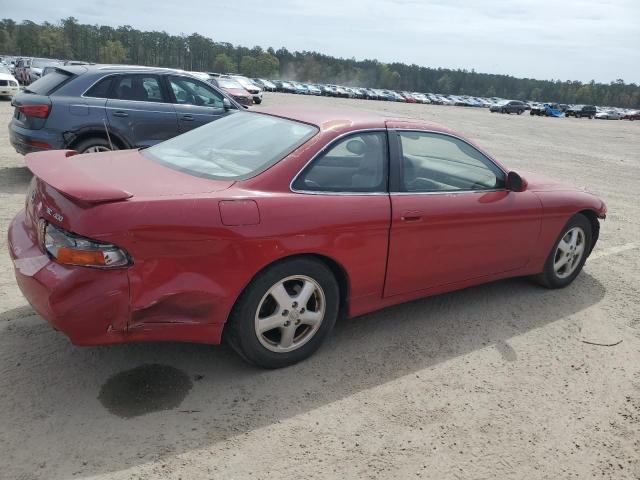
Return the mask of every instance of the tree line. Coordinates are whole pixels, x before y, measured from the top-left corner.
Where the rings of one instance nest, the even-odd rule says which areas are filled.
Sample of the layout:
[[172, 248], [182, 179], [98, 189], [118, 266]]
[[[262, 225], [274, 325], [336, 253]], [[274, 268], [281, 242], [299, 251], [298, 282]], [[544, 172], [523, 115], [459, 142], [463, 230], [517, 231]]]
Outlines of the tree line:
[[72, 16], [54, 24], [48, 22], [40, 23], [26, 20], [19, 23], [11, 19], [0, 20], [0, 54], [23, 56], [34, 56], [104, 63], [120, 63], [177, 68], [194, 71], [236, 72], [250, 77], [281, 78], [306, 82], [330, 83], [388, 89], [516, 99], [640, 108], [640, 86], [633, 83], [627, 85], [621, 78], [610, 83], [528, 79], [504, 75], [480, 73], [463, 69], [454, 70], [396, 63], [383, 63], [376, 60], [362, 60], [338, 58], [315, 52], [255, 47], [251, 48], [213, 40], [197, 33], [177, 35], [156, 31], [141, 31], [127, 25], [115, 28], [108, 26], [81, 24]]

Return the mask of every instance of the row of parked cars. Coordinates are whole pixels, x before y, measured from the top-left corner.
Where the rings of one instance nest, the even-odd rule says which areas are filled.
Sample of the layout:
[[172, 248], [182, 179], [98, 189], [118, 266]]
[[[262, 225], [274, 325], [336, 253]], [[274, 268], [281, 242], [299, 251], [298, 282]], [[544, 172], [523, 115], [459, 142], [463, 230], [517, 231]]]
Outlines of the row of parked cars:
[[[275, 80], [251, 79], [240, 75], [211, 72], [191, 72], [173, 69], [133, 66], [82, 64], [60, 64], [46, 71], [20, 91], [16, 80], [12, 80], [12, 90], [0, 90], [13, 97], [14, 113], [10, 126], [10, 140], [15, 149], [21, 153], [51, 149], [74, 149], [81, 153], [124, 148], [145, 148], [224, 116], [233, 111], [261, 103], [264, 90], [285, 92], [284, 88], [304, 86], [306, 94], [339, 96], [352, 98], [393, 99], [397, 101], [428, 103], [459, 104], [463, 101], [476, 103], [504, 113], [521, 113], [527, 109], [533, 114], [542, 114], [538, 105], [517, 101], [504, 101], [500, 99], [480, 99], [476, 97], [413, 93], [374, 89], [363, 89], [333, 85], [313, 85]], [[560, 115], [588, 116], [585, 110], [570, 109]], [[552, 110], [551, 104], [543, 104], [544, 114]], [[636, 119], [639, 114], [627, 112], [627, 118]]]
[[394, 101], [400, 102], [489, 108], [491, 112], [522, 114], [529, 110], [530, 115], [547, 116], [572, 116], [577, 118], [624, 119], [634, 120], [639, 119], [640, 113], [636, 110], [592, 106], [588, 105], [569, 105], [504, 99], [497, 97], [488, 98], [464, 95], [451, 95], [353, 87], [349, 87], [331, 84], [316, 84], [282, 80], [251, 79], [266, 90], [287, 93], [361, 99]]

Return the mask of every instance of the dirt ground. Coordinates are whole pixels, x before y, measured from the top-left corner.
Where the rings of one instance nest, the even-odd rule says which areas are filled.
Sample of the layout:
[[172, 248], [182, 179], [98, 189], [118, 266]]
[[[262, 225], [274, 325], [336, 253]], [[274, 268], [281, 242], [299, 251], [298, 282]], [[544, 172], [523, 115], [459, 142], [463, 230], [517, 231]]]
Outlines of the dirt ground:
[[[531, 479], [640, 478], [640, 197], [640, 122], [561, 119], [492, 114], [486, 110], [266, 94], [264, 103], [331, 104], [395, 111], [441, 123], [466, 134], [515, 170], [535, 171], [585, 186], [602, 196], [610, 209], [597, 247], [579, 278], [566, 290], [548, 291], [522, 279], [508, 280], [398, 306], [338, 324], [330, 339], [311, 360], [280, 371], [261, 371], [246, 365], [227, 348], [185, 344], [144, 344], [97, 348], [76, 348], [31, 310], [17, 288], [5, 246], [8, 220], [22, 207], [30, 175], [8, 141], [6, 128], [0, 128], [0, 282], [0, 479], [197, 479], [328, 478]], [[0, 125], [8, 124], [12, 111], [8, 101], [0, 101]]]

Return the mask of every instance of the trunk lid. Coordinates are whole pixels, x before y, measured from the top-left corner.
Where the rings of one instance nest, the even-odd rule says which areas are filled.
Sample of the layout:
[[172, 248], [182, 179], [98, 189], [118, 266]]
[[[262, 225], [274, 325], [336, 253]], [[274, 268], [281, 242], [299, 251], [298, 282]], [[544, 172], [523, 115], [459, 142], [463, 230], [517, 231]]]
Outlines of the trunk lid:
[[182, 172], [176, 171], [155, 162], [140, 154], [139, 150], [128, 150], [77, 155], [75, 151], [65, 150], [32, 153], [25, 157], [25, 163], [35, 176], [67, 197], [76, 201], [88, 203], [99, 203], [125, 200], [134, 197], [149, 198], [182, 195], [204, 194], [222, 190], [231, 186], [235, 182], [199, 178]]

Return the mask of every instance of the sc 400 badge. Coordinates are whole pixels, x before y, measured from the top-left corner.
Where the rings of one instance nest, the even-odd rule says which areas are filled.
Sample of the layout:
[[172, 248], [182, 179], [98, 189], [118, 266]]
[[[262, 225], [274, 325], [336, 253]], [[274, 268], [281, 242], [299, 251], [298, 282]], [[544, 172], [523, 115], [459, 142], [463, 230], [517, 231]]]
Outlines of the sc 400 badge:
[[61, 222], [64, 220], [64, 216], [58, 213], [53, 211], [51, 208], [47, 207], [46, 208], [46, 213], [50, 216], [57, 220], [57, 221]]

